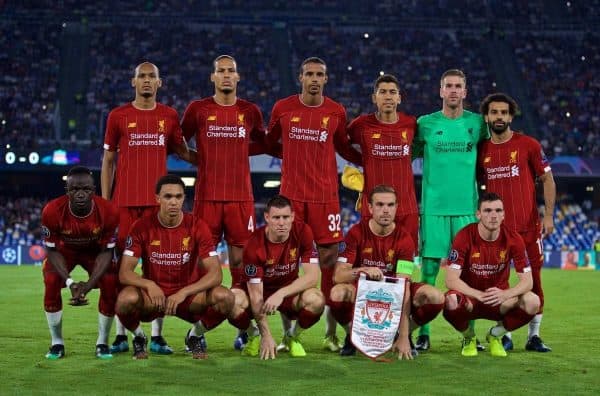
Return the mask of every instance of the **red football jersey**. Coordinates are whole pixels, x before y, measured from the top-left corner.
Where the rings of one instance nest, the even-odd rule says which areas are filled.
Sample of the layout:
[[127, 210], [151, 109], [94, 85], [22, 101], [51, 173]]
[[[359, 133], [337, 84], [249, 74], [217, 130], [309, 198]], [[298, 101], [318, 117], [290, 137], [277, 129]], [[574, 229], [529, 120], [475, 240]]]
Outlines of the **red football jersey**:
[[237, 99], [235, 104], [230, 106], [219, 105], [212, 97], [191, 102], [185, 112], [182, 121], [183, 136], [188, 140], [195, 136], [198, 155], [198, 176], [195, 188], [195, 200], [223, 201], [252, 201], [253, 197], [248, 156], [264, 152], [264, 143], [265, 134], [262, 115], [257, 106], [245, 100]]
[[64, 195], [47, 203], [42, 212], [42, 236], [45, 246], [56, 249], [64, 255], [87, 256], [95, 257], [106, 248], [114, 248], [116, 241], [116, 230], [119, 220], [117, 208], [110, 202], [98, 196], [92, 196], [92, 210], [87, 216], [79, 217], [73, 214], [70, 209], [68, 196]]
[[263, 290], [264, 294], [270, 294], [292, 283], [298, 276], [298, 266], [302, 263], [318, 264], [318, 259], [312, 258], [313, 240], [313, 234], [311, 228], [304, 223], [295, 221], [290, 232], [290, 236], [285, 242], [279, 243], [270, 242], [266, 236], [266, 225], [259, 228], [253, 232], [244, 249], [243, 256], [243, 264], [244, 268], [242, 282], [247, 282], [251, 279], [263, 279]]
[[499, 237], [493, 242], [483, 240], [478, 231], [478, 223], [472, 223], [460, 230], [454, 239], [448, 259], [449, 268], [462, 270], [460, 278], [471, 287], [483, 291], [492, 287], [508, 290], [511, 262], [518, 273], [523, 273], [531, 271], [526, 255], [524, 242], [517, 232], [502, 225]]
[[104, 143], [104, 149], [110, 151], [118, 151], [116, 178], [112, 199], [118, 207], [141, 206], [153, 206], [157, 205], [154, 192], [156, 182], [159, 178], [167, 173], [167, 156], [172, 149], [183, 143], [177, 112], [170, 107], [157, 103], [155, 108], [151, 110], [141, 110], [128, 103], [111, 111], [108, 117]]
[[418, 213], [414, 184], [414, 178], [412, 168], [412, 143], [416, 128], [416, 118], [397, 111], [398, 118], [397, 122], [390, 124], [380, 122], [374, 114], [360, 116], [351, 122], [348, 128], [348, 134], [352, 143], [360, 145], [362, 153], [362, 164], [364, 168], [364, 183], [362, 209], [362, 214], [368, 216], [368, 196], [374, 187], [381, 184], [385, 184], [393, 187], [397, 193], [398, 201], [397, 215]]
[[344, 107], [338, 103], [326, 97], [320, 106], [308, 106], [302, 103], [299, 95], [294, 95], [277, 101], [272, 109], [271, 118], [268, 129], [267, 139], [269, 146], [275, 147], [280, 140], [283, 152], [281, 184], [281, 194], [291, 199], [299, 201], [321, 203], [338, 201], [338, 176], [336, 158], [335, 154], [336, 150], [345, 158], [353, 162], [358, 163], [360, 159], [353, 156], [346, 132], [346, 116]]
[[515, 131], [509, 141], [495, 145], [490, 139], [482, 142], [478, 150], [478, 178], [481, 184], [485, 184], [487, 191], [496, 193], [501, 197], [504, 204], [505, 214], [504, 224], [519, 232], [539, 230], [539, 217], [537, 206], [535, 187], [535, 179], [551, 169], [548, 161], [539, 142], [535, 139]]
[[199, 218], [194, 225], [193, 214], [186, 213], [178, 226], [171, 228], [163, 226], [158, 219], [158, 214], [150, 215], [139, 219], [133, 224], [126, 242], [126, 248], [122, 254], [142, 259], [142, 269], [144, 278], [152, 280], [168, 295], [172, 294], [184, 287], [198, 280], [200, 276], [198, 261], [213, 256], [217, 255], [209, 229], [205, 222]]
[[365, 218], [351, 228], [345, 238], [345, 246], [338, 258], [339, 262], [352, 264], [353, 268], [368, 267], [377, 267], [383, 272], [385, 276], [395, 276], [395, 272], [397, 260], [413, 261], [414, 243], [411, 236], [400, 227], [396, 226], [392, 233], [386, 236], [378, 236], [371, 231], [368, 224], [369, 220]]

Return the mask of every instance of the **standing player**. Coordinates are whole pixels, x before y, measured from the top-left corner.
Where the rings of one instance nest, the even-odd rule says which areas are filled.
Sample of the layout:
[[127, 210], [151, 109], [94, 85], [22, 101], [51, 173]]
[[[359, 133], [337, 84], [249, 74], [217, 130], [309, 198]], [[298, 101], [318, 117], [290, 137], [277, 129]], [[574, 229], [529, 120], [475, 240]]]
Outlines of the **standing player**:
[[[421, 231], [422, 281], [434, 286], [440, 266], [440, 261], [447, 257], [451, 242], [458, 231], [468, 224], [476, 221], [475, 216], [477, 201], [476, 175], [477, 145], [480, 141], [489, 137], [485, 124], [482, 117], [463, 108], [463, 102], [467, 93], [465, 73], [457, 69], [450, 69], [441, 76], [440, 96], [442, 100], [442, 110], [419, 118], [414, 150], [418, 154], [423, 154], [423, 167], [421, 209]], [[421, 327], [416, 346], [418, 350], [426, 350], [430, 348], [429, 325]]]
[[[49, 359], [60, 359], [66, 354], [62, 334], [62, 307], [61, 288], [65, 286], [69, 288], [72, 294], [71, 305], [87, 305], [86, 294], [95, 287], [100, 287], [99, 312], [99, 333], [96, 345], [96, 357], [104, 359], [112, 357], [108, 345], [108, 337], [114, 314], [117, 286], [116, 273], [110, 270], [118, 220], [118, 210], [109, 202], [95, 195], [95, 186], [91, 172], [87, 168], [76, 166], [69, 171], [66, 182], [66, 195], [51, 201], [44, 207], [42, 214], [42, 234], [47, 255], [43, 265], [43, 274], [45, 287], [44, 306], [52, 340], [51, 348], [45, 356]], [[70, 273], [78, 263], [90, 274], [87, 282], [76, 282], [70, 277]]]
[[[278, 195], [271, 198], [267, 203], [264, 214], [266, 225], [259, 228], [252, 234], [244, 250], [243, 265], [243, 283], [237, 286], [242, 298], [244, 307], [250, 306], [252, 314], [257, 322], [260, 339], [256, 333], [251, 336], [243, 351], [245, 355], [256, 356], [260, 353], [261, 359], [270, 359], [276, 356], [276, 345], [268, 324], [267, 316], [279, 311], [288, 318], [297, 320], [293, 328], [289, 329], [284, 336], [284, 343], [292, 357], [304, 357], [306, 353], [298, 338], [301, 332], [317, 323], [324, 309], [325, 301], [323, 294], [317, 289], [319, 270], [316, 260], [311, 258], [313, 246], [313, 235], [309, 225], [295, 220], [291, 202], [285, 197]], [[302, 265], [304, 274], [299, 276], [299, 265]]]
[[[228, 55], [220, 55], [213, 62], [214, 69], [210, 76], [215, 88], [214, 96], [191, 102], [182, 119], [183, 136], [188, 140], [195, 137], [198, 154], [198, 170], [195, 190], [194, 217], [203, 219], [208, 225], [213, 236], [213, 241], [216, 246], [224, 234], [228, 247], [229, 266], [232, 277], [232, 284], [239, 282], [239, 274], [243, 248], [250, 234], [255, 230], [254, 203], [248, 156], [264, 153], [264, 130], [262, 114], [256, 105], [237, 97], [237, 85], [240, 80], [235, 59]], [[236, 338], [234, 345], [238, 350], [242, 348], [247, 339], [247, 334], [243, 333]]]
[[[395, 76], [387, 74], [378, 77], [375, 83], [372, 99], [377, 108], [375, 114], [363, 115], [352, 121], [348, 128], [348, 132], [351, 142], [359, 144], [362, 152], [362, 164], [364, 168], [364, 191], [368, 193], [377, 185], [384, 184], [391, 186], [397, 193], [399, 199], [396, 214], [396, 224], [403, 228], [411, 235], [416, 251], [418, 240], [418, 210], [414, 186], [414, 178], [412, 168], [411, 147], [416, 128], [416, 118], [396, 110], [401, 101], [398, 81]], [[361, 214], [362, 218], [368, 218], [370, 214], [368, 195], [363, 193], [362, 197]]]
[[[539, 297], [531, 291], [532, 283], [531, 268], [527, 261], [524, 242], [518, 233], [502, 224], [504, 217], [503, 203], [497, 194], [485, 192], [480, 198], [477, 213], [478, 223], [471, 224], [462, 229], [455, 238], [448, 258], [449, 262], [446, 277], [446, 285], [449, 290], [446, 294], [446, 304], [443, 315], [449, 323], [464, 335], [462, 351], [462, 356], [477, 356], [475, 333], [469, 325], [470, 320], [482, 318], [499, 321], [497, 325], [491, 328], [487, 336], [492, 356], [507, 356], [501, 342], [501, 337], [507, 332], [521, 327], [529, 322], [539, 309], [540, 303]], [[510, 288], [509, 281], [511, 262], [517, 271], [518, 283]]]
[[[506, 219], [504, 225], [520, 234], [526, 245], [528, 259], [531, 266], [533, 282], [533, 292], [540, 297], [540, 310], [529, 324], [528, 340], [525, 348], [530, 351], [545, 352], [551, 351], [540, 338], [539, 333], [544, 303], [544, 297], [541, 281], [541, 269], [543, 265], [542, 239], [554, 230], [553, 217], [556, 193], [556, 187], [549, 163], [539, 142], [533, 138], [511, 130], [510, 125], [518, 110], [517, 103], [508, 95], [500, 93], [487, 96], [479, 107], [491, 132], [491, 140], [485, 141], [480, 145], [478, 155], [478, 178], [488, 191], [494, 191], [501, 196], [505, 204]], [[545, 207], [545, 214], [541, 225], [538, 213], [535, 187], [536, 177], [542, 182]], [[510, 332], [503, 337], [503, 343], [508, 351], [513, 348]]]
[[[222, 273], [210, 232], [203, 220], [194, 220], [193, 216], [182, 211], [185, 186], [180, 177], [173, 175], [165, 175], [159, 179], [156, 185], [156, 200], [159, 204], [158, 213], [137, 220], [131, 228], [123, 254], [119, 274], [120, 283], [124, 286], [118, 297], [116, 310], [123, 324], [135, 335], [133, 342], [135, 360], [147, 358], [146, 348], [147, 338], [139, 325], [140, 321], [149, 321], [164, 315], [177, 316], [193, 324], [186, 340], [187, 346], [196, 360], [208, 357], [200, 336], [220, 323], [230, 314], [234, 301], [233, 293], [221, 286]], [[141, 257], [143, 275], [136, 274], [135, 269]]]
[[[385, 276], [396, 277], [396, 265], [398, 261], [412, 264], [414, 256], [414, 242], [410, 234], [396, 223], [397, 194], [391, 186], [379, 185], [369, 192], [368, 201], [369, 217], [364, 218], [350, 229], [345, 239], [345, 250], [340, 254], [334, 276], [335, 285], [331, 292], [331, 307], [334, 317], [345, 329], [347, 333], [344, 346], [339, 353], [343, 356], [354, 355], [356, 350], [350, 339], [350, 324], [354, 310], [353, 306], [356, 294], [356, 282], [361, 271], [365, 272], [369, 279], [380, 280]], [[394, 345], [393, 349], [399, 353], [399, 358], [412, 359], [409, 331], [430, 321], [443, 309], [444, 297], [442, 293], [432, 286], [421, 283], [410, 283], [410, 289], [405, 295], [405, 304], [400, 324], [399, 335]], [[408, 318], [409, 314], [411, 319], [410, 328]]]
[[[167, 155], [174, 151], [183, 159], [195, 163], [195, 153], [189, 151], [181, 133], [177, 112], [174, 109], [156, 102], [157, 92], [162, 84], [157, 66], [145, 61], [136, 67], [131, 83], [135, 90], [135, 100], [111, 111], [108, 117], [104, 145], [104, 155], [102, 163], [101, 181], [102, 197], [113, 201], [119, 209], [119, 223], [117, 245], [119, 256], [123, 250], [125, 238], [133, 222], [137, 219], [155, 212], [157, 205], [152, 192], [157, 179], [167, 173]], [[161, 335], [162, 318], [152, 323], [152, 336], [151, 351], [163, 354], [171, 354], [172, 350]], [[125, 328], [117, 321], [117, 336], [111, 348], [112, 353], [129, 350]], [[116, 165], [116, 184], [115, 181], [115, 163]]]
[[[319, 261], [322, 273], [321, 289], [328, 300], [332, 283], [333, 269], [337, 258], [339, 242], [343, 239], [340, 224], [341, 219], [338, 192], [338, 178], [335, 151], [339, 153], [346, 159], [355, 163], [360, 163], [360, 155], [350, 147], [346, 131], [346, 114], [343, 106], [323, 95], [324, 87], [328, 80], [326, 63], [318, 57], [309, 57], [301, 63], [299, 78], [302, 88], [301, 94], [288, 97], [277, 101], [272, 110], [267, 137], [271, 152], [277, 152], [276, 147], [281, 149], [283, 157], [281, 183], [281, 194], [290, 199], [297, 220], [307, 223], [313, 230], [319, 256]], [[329, 315], [326, 308], [327, 320], [324, 346], [333, 351], [338, 351], [340, 347], [335, 332], [336, 320]]]

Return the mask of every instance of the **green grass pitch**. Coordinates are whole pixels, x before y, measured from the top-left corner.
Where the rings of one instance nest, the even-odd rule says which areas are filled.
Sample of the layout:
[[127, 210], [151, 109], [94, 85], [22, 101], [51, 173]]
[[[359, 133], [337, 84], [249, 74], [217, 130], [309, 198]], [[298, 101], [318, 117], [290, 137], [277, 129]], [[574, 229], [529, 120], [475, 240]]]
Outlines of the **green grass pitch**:
[[[493, 358], [485, 351], [475, 358], [460, 357], [460, 337], [440, 315], [432, 324], [432, 349], [412, 361], [394, 361], [390, 363], [375, 363], [362, 356], [342, 359], [335, 354], [322, 350], [323, 321], [303, 334], [303, 343], [308, 353], [306, 358], [294, 359], [283, 353], [274, 361], [261, 361], [257, 358], [242, 357], [231, 347], [236, 330], [226, 323], [206, 335], [209, 345], [209, 359], [205, 361], [194, 360], [183, 352], [183, 338], [189, 325], [178, 319], [169, 317], [165, 321], [164, 335], [177, 352], [169, 356], [150, 355], [148, 361], [133, 361], [129, 352], [104, 362], [95, 358], [94, 349], [97, 333], [97, 291], [90, 294], [91, 304], [85, 307], [64, 306], [63, 330], [67, 356], [59, 361], [49, 361], [44, 358], [50, 341], [42, 304], [43, 286], [40, 267], [27, 266], [0, 268], [3, 285], [0, 289], [0, 395], [76, 394], [95, 395], [193, 395], [205, 394], [216, 395], [353, 395], [399, 395], [569, 395], [600, 394], [600, 272], [575, 272], [546, 269], [543, 273], [546, 296], [546, 307], [542, 330], [543, 340], [554, 349], [552, 353], [543, 354], [523, 351], [527, 330], [523, 328], [513, 333], [515, 349], [507, 358]], [[477, 335], [483, 340], [491, 322], [477, 321]], [[275, 335], [281, 334], [279, 320], [274, 317], [271, 324]], [[73, 274], [76, 281], [85, 277], [79, 269]], [[149, 334], [149, 323], [144, 326]]]

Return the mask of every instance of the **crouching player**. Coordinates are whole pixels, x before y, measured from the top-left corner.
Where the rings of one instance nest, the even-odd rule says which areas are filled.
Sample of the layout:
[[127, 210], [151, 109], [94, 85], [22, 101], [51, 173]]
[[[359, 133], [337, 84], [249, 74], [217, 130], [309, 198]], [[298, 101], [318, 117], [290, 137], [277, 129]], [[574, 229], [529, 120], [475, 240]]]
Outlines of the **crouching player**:
[[[104, 359], [112, 357], [108, 345], [108, 334], [113, 321], [116, 296], [116, 270], [111, 266], [118, 222], [118, 213], [116, 208], [109, 202], [94, 194], [95, 186], [91, 172], [86, 167], [76, 166], [69, 171], [66, 182], [66, 195], [50, 201], [44, 208], [42, 214], [42, 234], [47, 255], [43, 263], [43, 274], [45, 287], [44, 298], [44, 307], [52, 340], [52, 344], [46, 358], [54, 360], [64, 357], [65, 351], [62, 333], [62, 307], [61, 288], [65, 286], [69, 288], [72, 296], [70, 305], [87, 305], [86, 294], [95, 287], [100, 287], [99, 312], [99, 333], [96, 345], [96, 357]], [[90, 274], [87, 282], [75, 282], [69, 275], [78, 263]]]
[[[194, 222], [192, 214], [182, 212], [185, 185], [177, 175], [165, 175], [158, 180], [155, 192], [159, 208], [158, 213], [141, 218], [133, 224], [126, 241], [119, 273], [119, 280], [124, 287], [118, 296], [116, 309], [119, 319], [135, 336], [133, 341], [134, 359], [147, 359], [147, 338], [140, 326], [140, 321], [148, 322], [165, 315], [176, 316], [193, 324], [185, 343], [195, 359], [203, 359], [207, 357], [205, 345], [201, 340], [202, 335], [222, 322], [231, 311], [234, 301], [233, 293], [221, 286], [222, 273], [208, 226], [201, 220]], [[142, 277], [134, 271], [139, 258], [142, 258]]]
[[[396, 276], [396, 265], [399, 260], [412, 264], [415, 246], [411, 236], [395, 221], [397, 202], [396, 192], [392, 187], [385, 185], [377, 185], [370, 193], [368, 200], [368, 208], [371, 218], [364, 219], [350, 229], [345, 239], [345, 248], [338, 259], [334, 274], [335, 285], [331, 292], [332, 312], [337, 321], [345, 328], [347, 334], [344, 345], [340, 352], [342, 356], [354, 355], [357, 351], [351, 342], [349, 331], [353, 313], [353, 306], [356, 294], [356, 283], [361, 272], [366, 273], [368, 279], [381, 280], [385, 276]], [[404, 312], [410, 314], [410, 325], [407, 320], [408, 314], [402, 317], [398, 336], [392, 349], [399, 354], [399, 358], [411, 359], [417, 353], [411, 344], [410, 332], [434, 319], [444, 306], [444, 294], [432, 286], [422, 283], [411, 283], [405, 297]]]
[[[295, 221], [290, 200], [277, 194], [267, 202], [264, 215], [266, 224], [253, 232], [244, 250], [242, 265], [242, 284], [232, 286], [232, 292], [236, 294], [236, 306], [233, 314], [238, 314], [242, 311], [252, 314], [258, 326], [258, 330], [249, 330], [249, 339], [241, 354], [252, 356], [260, 355], [261, 359], [275, 359], [277, 347], [268, 324], [267, 315], [273, 315], [278, 311], [296, 323], [285, 333], [283, 341], [292, 357], [304, 357], [306, 353], [298, 338], [301, 332], [317, 323], [324, 309], [325, 300], [321, 291], [316, 288], [320, 272], [317, 260], [311, 258], [313, 247], [313, 233], [309, 226], [301, 222]], [[299, 267], [301, 263], [304, 274], [299, 277]]]
[[[481, 194], [476, 215], [479, 221], [463, 228], [454, 239], [448, 260], [446, 283], [447, 289], [444, 316], [449, 323], [464, 336], [462, 350], [462, 356], [477, 356], [475, 334], [468, 324], [469, 320], [482, 318], [500, 322], [491, 328], [487, 336], [492, 356], [508, 356], [501, 343], [501, 337], [507, 332], [521, 327], [528, 323], [538, 311], [540, 304], [540, 298], [530, 291], [533, 284], [531, 270], [526, 257], [524, 242], [519, 234], [507, 228], [502, 224], [504, 217], [503, 203], [498, 195], [492, 192]], [[513, 287], [509, 287], [509, 279], [511, 262], [517, 271], [518, 283]]]

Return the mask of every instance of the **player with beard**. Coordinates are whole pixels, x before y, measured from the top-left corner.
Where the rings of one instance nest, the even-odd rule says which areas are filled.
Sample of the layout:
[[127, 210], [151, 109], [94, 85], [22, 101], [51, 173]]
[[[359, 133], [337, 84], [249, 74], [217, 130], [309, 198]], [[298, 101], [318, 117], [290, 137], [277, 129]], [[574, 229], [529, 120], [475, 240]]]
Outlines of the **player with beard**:
[[352, 143], [360, 145], [364, 171], [364, 185], [361, 203], [361, 217], [366, 218], [370, 217], [368, 194], [375, 186], [383, 184], [391, 186], [397, 192], [398, 202], [395, 223], [410, 233], [417, 252], [418, 234], [418, 209], [414, 186], [414, 177], [412, 168], [411, 147], [416, 128], [416, 118], [397, 110], [401, 102], [400, 87], [396, 77], [387, 73], [376, 78], [372, 100], [377, 109], [375, 113], [360, 116], [351, 122], [348, 128], [349, 137]]
[[[464, 100], [467, 94], [467, 83], [465, 74], [459, 69], [450, 69], [443, 73], [440, 80], [439, 94], [442, 99], [442, 110], [437, 112], [422, 116], [417, 121], [417, 132], [415, 136], [413, 150], [416, 156], [423, 155], [423, 167], [420, 226], [421, 230], [422, 282], [435, 285], [441, 262], [446, 258], [452, 241], [458, 231], [468, 224], [475, 222], [478, 195], [475, 174], [478, 143], [489, 137], [485, 123], [480, 115], [464, 109]], [[417, 350], [428, 350], [430, 346], [430, 332], [429, 325], [420, 327], [420, 334], [416, 341]]]
[[[236, 61], [231, 55], [220, 55], [213, 62], [213, 71], [209, 77], [214, 85], [214, 96], [191, 102], [185, 112], [181, 124], [184, 137], [188, 140], [195, 138], [198, 155], [198, 164], [193, 214], [196, 219], [201, 218], [209, 225], [215, 246], [224, 238], [228, 247], [229, 268], [231, 272], [232, 285], [239, 284], [240, 271], [243, 249], [250, 235], [255, 228], [254, 200], [251, 181], [248, 155], [264, 154], [264, 139], [265, 133], [262, 114], [256, 105], [237, 96], [237, 89], [240, 78]], [[241, 331], [234, 342], [234, 347], [241, 350], [247, 340], [247, 334]]]
[[[340, 352], [342, 356], [354, 355], [356, 350], [351, 341], [350, 328], [353, 312], [353, 306], [356, 295], [356, 283], [361, 272], [366, 273], [369, 280], [380, 280], [385, 276], [392, 277], [405, 275], [396, 274], [397, 263], [401, 262], [412, 267], [414, 255], [414, 242], [410, 233], [396, 223], [397, 193], [390, 185], [376, 185], [368, 195], [369, 217], [362, 218], [360, 222], [352, 227], [345, 238], [345, 248], [338, 259], [334, 275], [335, 284], [331, 292], [331, 307], [333, 315], [347, 333], [344, 345]], [[433, 320], [443, 308], [444, 298], [442, 292], [427, 284], [410, 282], [405, 297], [403, 313], [398, 331], [398, 337], [392, 349], [397, 352], [400, 359], [410, 359], [417, 354], [416, 350], [411, 351], [410, 334], [413, 330]]]
[[[478, 152], [478, 180], [489, 191], [494, 191], [501, 196], [505, 205], [505, 225], [520, 234], [525, 243], [533, 277], [533, 292], [540, 297], [540, 310], [529, 324], [528, 339], [525, 349], [530, 351], [545, 352], [552, 350], [542, 342], [539, 333], [544, 304], [544, 296], [541, 279], [541, 271], [544, 259], [542, 248], [542, 240], [554, 230], [553, 218], [556, 193], [556, 188], [550, 165], [539, 142], [534, 138], [511, 129], [511, 123], [518, 111], [518, 106], [514, 99], [503, 93], [496, 93], [487, 96], [481, 103], [480, 110], [491, 132], [491, 139], [481, 143]], [[545, 211], [541, 222], [538, 214], [535, 183], [537, 179], [542, 183]], [[506, 351], [513, 348], [509, 332], [502, 338]]]
[[[136, 67], [130, 84], [135, 90], [135, 97], [133, 101], [114, 109], [109, 113], [106, 128], [101, 176], [102, 197], [113, 201], [119, 209], [119, 222], [117, 244], [117, 255], [121, 254], [124, 248], [125, 239], [133, 222], [137, 219], [156, 212], [157, 206], [154, 196], [154, 186], [159, 177], [167, 173], [167, 155], [174, 152], [183, 159], [192, 163], [196, 163], [195, 152], [189, 150], [182, 136], [177, 111], [157, 102], [157, 93], [162, 84], [158, 67], [150, 62], [143, 62]], [[151, 351], [160, 354], [169, 354], [173, 352], [162, 336], [162, 317], [152, 323]], [[125, 327], [116, 319], [116, 329], [117, 335], [111, 347], [111, 353], [124, 352], [129, 349]]]

